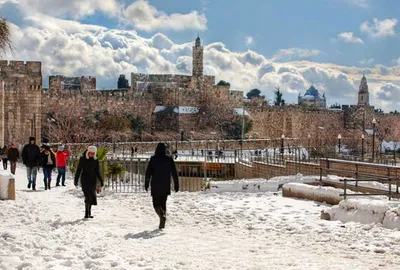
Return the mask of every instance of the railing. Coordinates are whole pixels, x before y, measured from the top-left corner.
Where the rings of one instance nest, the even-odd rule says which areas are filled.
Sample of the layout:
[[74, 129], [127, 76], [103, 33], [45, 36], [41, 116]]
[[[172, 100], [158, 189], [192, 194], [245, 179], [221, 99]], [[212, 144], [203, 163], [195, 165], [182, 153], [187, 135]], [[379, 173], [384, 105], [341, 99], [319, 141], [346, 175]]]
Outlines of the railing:
[[[348, 186], [347, 182], [376, 182], [376, 180], [374, 179], [350, 179], [344, 178], [339, 181], [344, 183], [344, 193], [339, 195], [346, 199], [348, 195], [349, 196], [380, 196], [385, 195], [383, 196], [388, 196], [389, 200], [394, 196], [398, 197], [400, 195], [399, 191], [399, 187], [400, 179], [398, 178], [390, 178], [390, 177], [385, 180], [388, 184], [388, 189], [387, 194], [385, 190], [381, 189], [374, 188], [368, 187], [361, 187], [367, 190], [369, 190], [373, 192], [375, 191], [375, 193], [367, 192], [369, 193], [352, 193], [348, 194], [347, 192]], [[392, 193], [392, 184], [396, 182], [396, 191]]]

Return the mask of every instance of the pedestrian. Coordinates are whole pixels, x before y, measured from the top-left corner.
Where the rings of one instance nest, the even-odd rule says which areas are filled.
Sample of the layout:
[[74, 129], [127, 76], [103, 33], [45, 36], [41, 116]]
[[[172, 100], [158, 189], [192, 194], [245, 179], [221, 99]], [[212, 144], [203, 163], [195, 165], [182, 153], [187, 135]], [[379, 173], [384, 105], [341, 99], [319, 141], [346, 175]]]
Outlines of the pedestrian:
[[43, 182], [44, 180], [44, 184], [45, 190], [49, 189], [50, 191], [51, 187], [51, 181], [52, 171], [53, 169], [56, 165], [56, 161], [55, 154], [52, 150], [47, 144], [42, 151], [41, 154], [41, 162], [43, 170], [44, 177]]
[[103, 187], [104, 183], [102, 178], [100, 174], [99, 163], [97, 159], [97, 148], [94, 146], [89, 146], [80, 159], [79, 162], [74, 181], [75, 185], [77, 188], [79, 179], [80, 179], [82, 190], [84, 194], [85, 198], [85, 214], [84, 218], [94, 218], [91, 214], [91, 209], [92, 205], [97, 205], [96, 187], [97, 179], [99, 179], [101, 187]]
[[174, 186], [175, 192], [179, 192], [179, 185], [178, 176], [174, 161], [171, 157], [166, 155], [166, 148], [164, 143], [159, 143], [156, 148], [155, 155], [151, 157], [146, 171], [145, 180], [145, 189], [147, 192], [150, 185], [151, 187], [151, 194], [154, 208], [160, 220], [159, 225], [159, 229], [163, 229], [165, 227], [166, 219], [166, 206], [167, 198], [171, 193], [171, 174], [174, 181]]
[[67, 160], [70, 156], [70, 153], [68, 149], [65, 149], [63, 145], [60, 146], [59, 145], [57, 150], [56, 157], [56, 162], [58, 175], [57, 176], [56, 182], [56, 186], [60, 186], [60, 178], [62, 186], [65, 186], [66, 172]]
[[132, 145], [131, 150], [131, 156], [135, 155], [134, 154], [134, 147]]
[[36, 145], [36, 139], [33, 137], [29, 137], [29, 144], [27, 144], [23, 147], [22, 154], [21, 153], [23, 163], [26, 167], [27, 171], [28, 184], [28, 188], [29, 190], [32, 186], [32, 190], [36, 190], [36, 179], [38, 168], [40, 164], [41, 159], [40, 150], [39, 146]]
[[11, 172], [14, 176], [15, 175], [16, 167], [16, 163], [18, 160], [20, 158], [18, 149], [16, 148], [14, 143], [12, 143], [10, 149], [8, 150], [8, 154], [7, 156], [10, 163], [10, 166]]
[[7, 170], [8, 156], [8, 149], [7, 145], [4, 145], [3, 149], [2, 150], [2, 157], [3, 169], [6, 170]]

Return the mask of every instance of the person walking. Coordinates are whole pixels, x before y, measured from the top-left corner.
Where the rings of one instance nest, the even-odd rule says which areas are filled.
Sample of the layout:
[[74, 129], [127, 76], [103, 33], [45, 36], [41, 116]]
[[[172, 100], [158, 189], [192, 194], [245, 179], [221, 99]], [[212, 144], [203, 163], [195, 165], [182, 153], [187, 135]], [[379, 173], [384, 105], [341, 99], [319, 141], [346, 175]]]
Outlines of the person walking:
[[56, 155], [56, 161], [57, 169], [58, 173], [56, 182], [56, 186], [60, 186], [60, 178], [61, 180], [62, 186], [65, 186], [66, 172], [67, 160], [70, 156], [70, 152], [62, 146], [59, 146]]
[[80, 178], [82, 190], [84, 194], [85, 198], [85, 214], [84, 218], [94, 218], [91, 214], [91, 209], [92, 205], [97, 205], [96, 188], [97, 179], [99, 179], [101, 187], [103, 187], [104, 183], [102, 178], [100, 174], [99, 162], [96, 156], [97, 152], [97, 148], [94, 146], [89, 146], [80, 159], [79, 162], [74, 181], [74, 185], [78, 188], [78, 183]]
[[175, 192], [179, 192], [179, 183], [178, 176], [176, 168], [174, 161], [171, 157], [166, 155], [166, 147], [164, 143], [159, 143], [156, 148], [155, 155], [151, 157], [148, 166], [146, 170], [145, 179], [145, 188], [146, 192], [151, 184], [151, 193], [153, 204], [155, 211], [160, 218], [159, 229], [163, 229], [165, 227], [166, 219], [166, 206], [167, 198], [171, 193], [171, 175], [174, 181], [174, 186]]
[[10, 149], [8, 151], [7, 157], [10, 163], [10, 166], [11, 172], [14, 176], [15, 175], [16, 167], [16, 163], [20, 157], [18, 149], [16, 148], [14, 143], [12, 143]]
[[2, 157], [3, 169], [6, 170], [7, 170], [8, 156], [8, 149], [7, 145], [4, 145], [3, 149], [2, 150]]
[[36, 190], [36, 179], [38, 168], [40, 164], [41, 156], [40, 148], [36, 144], [36, 139], [33, 137], [29, 137], [29, 144], [26, 144], [23, 148], [21, 156], [22, 156], [23, 163], [26, 167], [27, 171], [28, 184], [28, 188], [29, 190], [32, 186], [32, 190]]
[[50, 191], [51, 187], [51, 181], [52, 171], [56, 164], [56, 161], [55, 154], [48, 145], [44, 146], [44, 149], [41, 154], [41, 162], [43, 170], [44, 178], [44, 182], [45, 190], [49, 189]]

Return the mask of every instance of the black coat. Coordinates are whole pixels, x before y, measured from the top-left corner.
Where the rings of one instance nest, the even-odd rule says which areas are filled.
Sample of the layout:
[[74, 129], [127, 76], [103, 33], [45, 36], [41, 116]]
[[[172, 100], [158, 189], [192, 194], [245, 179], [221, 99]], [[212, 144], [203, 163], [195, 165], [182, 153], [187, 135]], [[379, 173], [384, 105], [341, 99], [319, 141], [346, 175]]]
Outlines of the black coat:
[[54, 168], [56, 164], [56, 160], [55, 155], [51, 152], [48, 153], [51, 155], [52, 164], [48, 164], [48, 155], [43, 151], [41, 154], [41, 164], [43, 168]]
[[41, 157], [40, 148], [35, 144], [26, 144], [23, 149], [22, 152], [22, 159], [25, 166], [30, 167], [40, 166]]
[[178, 191], [179, 187], [178, 175], [174, 161], [171, 157], [167, 156], [152, 156], [149, 163], [146, 171], [145, 182], [145, 187], [147, 190], [151, 182], [151, 194], [153, 197], [171, 195], [171, 174], [173, 178], [175, 190]]
[[11, 161], [17, 161], [19, 158], [19, 152], [17, 148], [10, 148], [8, 151], [8, 159]]
[[95, 190], [96, 186], [97, 179], [99, 179], [102, 187], [104, 184], [103, 180], [100, 174], [99, 163], [100, 162], [96, 159], [92, 158], [87, 158], [86, 155], [85, 155], [80, 158], [77, 170], [75, 176], [74, 184], [77, 185], [80, 177], [81, 181], [81, 185], [83, 190]]

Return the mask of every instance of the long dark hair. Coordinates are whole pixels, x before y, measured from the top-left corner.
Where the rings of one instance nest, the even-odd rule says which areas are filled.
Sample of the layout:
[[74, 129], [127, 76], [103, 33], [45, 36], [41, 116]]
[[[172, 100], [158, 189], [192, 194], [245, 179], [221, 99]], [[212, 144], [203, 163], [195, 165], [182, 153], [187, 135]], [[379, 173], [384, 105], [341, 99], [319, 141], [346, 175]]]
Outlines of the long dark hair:
[[158, 144], [155, 151], [155, 156], [166, 156], [166, 147], [164, 143], [158, 143]]

